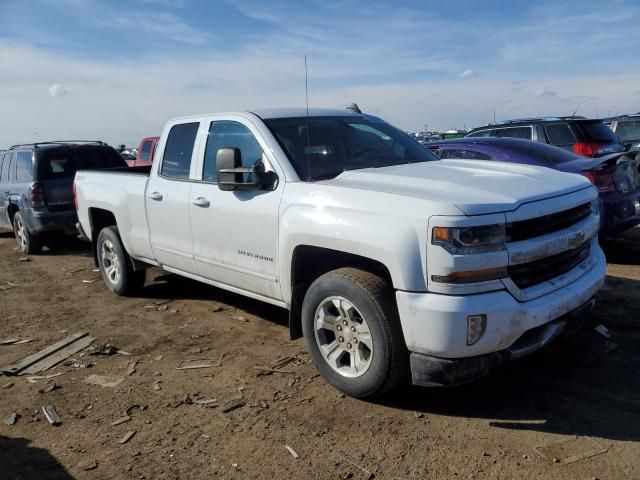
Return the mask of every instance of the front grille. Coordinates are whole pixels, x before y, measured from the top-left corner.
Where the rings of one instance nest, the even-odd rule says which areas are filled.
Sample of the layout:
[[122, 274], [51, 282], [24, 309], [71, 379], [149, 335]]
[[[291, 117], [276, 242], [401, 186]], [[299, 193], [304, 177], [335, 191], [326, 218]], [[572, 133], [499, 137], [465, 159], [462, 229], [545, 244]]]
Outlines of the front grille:
[[558, 231], [569, 227], [579, 222], [589, 216], [591, 212], [591, 205], [587, 203], [568, 210], [526, 220], [514, 222], [507, 225], [507, 237], [510, 242], [520, 241], [540, 236]]
[[570, 250], [548, 257], [531, 262], [510, 266], [508, 268], [508, 275], [517, 286], [522, 289], [547, 281], [569, 271], [589, 256], [591, 242], [587, 241], [578, 248]]

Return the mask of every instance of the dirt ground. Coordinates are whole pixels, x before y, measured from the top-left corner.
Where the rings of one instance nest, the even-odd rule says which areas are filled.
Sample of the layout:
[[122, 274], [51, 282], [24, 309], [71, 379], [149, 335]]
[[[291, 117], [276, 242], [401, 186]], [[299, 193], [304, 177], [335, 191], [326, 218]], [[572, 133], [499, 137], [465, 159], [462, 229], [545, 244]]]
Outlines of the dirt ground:
[[[119, 298], [107, 292], [84, 245], [76, 244], [21, 261], [11, 234], [0, 233], [0, 285], [19, 285], [0, 292], [0, 341], [11, 338], [36, 339], [30, 343], [0, 346], [0, 364], [5, 365], [35, 352], [80, 330], [98, 337], [94, 345], [109, 342], [132, 356], [74, 355], [75, 359], [95, 363], [89, 370], [58, 366], [43, 374], [64, 373], [57, 377], [31, 384], [25, 376], [0, 378], [0, 421], [15, 412], [21, 416], [13, 427], [0, 422], [0, 479], [208, 479], [212, 478], [301, 479], [436, 479], [449, 478], [640, 479], [640, 227], [607, 243], [608, 277], [588, 326], [569, 340], [563, 340], [530, 357], [500, 369], [483, 380], [459, 388], [440, 390], [407, 387], [373, 403], [343, 397], [318, 377], [305, 352], [303, 341], [289, 341], [286, 311], [152, 269], [141, 298]], [[182, 359], [218, 359], [222, 366], [188, 370], [175, 369]], [[115, 387], [103, 387], [83, 382], [91, 374], [120, 377], [124, 381]], [[55, 405], [63, 424], [51, 427], [41, 412], [44, 405]], [[256, 368], [277, 365], [285, 357], [291, 357], [281, 372], [268, 374]], [[134, 405], [147, 407], [130, 409], [131, 421], [114, 426], [110, 425]], [[593, 330], [595, 325], [606, 324], [612, 336], [608, 340]], [[45, 394], [38, 391], [54, 382], [61, 387]], [[118, 443], [129, 430], [137, 432], [126, 444]], [[209, 407], [192, 401], [216, 399]], [[128, 366], [136, 359], [135, 373], [128, 375]], [[567, 464], [562, 459], [573, 456], [576, 461]], [[300, 454], [295, 459], [286, 446]]]

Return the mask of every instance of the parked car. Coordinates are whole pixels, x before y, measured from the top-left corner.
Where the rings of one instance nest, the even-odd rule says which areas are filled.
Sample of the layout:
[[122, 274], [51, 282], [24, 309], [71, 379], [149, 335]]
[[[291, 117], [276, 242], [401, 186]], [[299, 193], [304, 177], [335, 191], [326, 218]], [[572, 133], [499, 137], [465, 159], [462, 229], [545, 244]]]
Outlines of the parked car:
[[553, 145], [586, 157], [597, 157], [613, 153], [624, 151], [624, 147], [617, 136], [606, 126], [602, 120], [572, 116], [570, 117], [541, 117], [512, 120], [471, 130], [465, 137], [477, 138], [482, 137], [504, 137], [517, 138], [536, 141]]
[[591, 180], [599, 192], [599, 206], [601, 226], [600, 232], [601, 236], [610, 236], [632, 227], [640, 223], [640, 162], [626, 158], [624, 153], [613, 154], [595, 159], [589, 159], [556, 147], [526, 140], [510, 138], [487, 138], [468, 138], [430, 143], [427, 147], [441, 159], [460, 159], [489, 160], [543, 166], [566, 172], [581, 174]]
[[74, 208], [72, 187], [75, 173], [79, 168], [92, 168], [99, 169], [119, 167], [126, 167], [126, 164], [114, 149], [101, 142], [47, 142], [12, 146], [0, 156], [0, 227], [13, 229], [20, 249], [24, 253], [31, 254], [39, 252], [47, 235], [59, 232], [76, 236], [76, 213]]
[[127, 162], [128, 165], [132, 166], [134, 165], [130, 165], [130, 162], [135, 162], [136, 159], [138, 154], [137, 149], [133, 148], [126, 148], [124, 149], [119, 151], [119, 153], [123, 159]]
[[[636, 150], [640, 148], [640, 111], [639, 113], [619, 116], [606, 119], [604, 121], [619, 138], [627, 150]], [[640, 153], [636, 153], [636, 158], [640, 161]]]
[[274, 110], [185, 117], [166, 123], [153, 164], [146, 173], [78, 171], [75, 182], [80, 233], [93, 243], [94, 256], [106, 286], [118, 295], [132, 294], [145, 283], [145, 269], [151, 265], [288, 309], [291, 338], [303, 336], [316, 367], [329, 383], [355, 398], [379, 395], [401, 382], [410, 370], [414, 384], [430, 386], [459, 384], [483, 376], [500, 363], [526, 355], [580, 324], [604, 280], [605, 258], [596, 238], [599, 225], [596, 190], [586, 178], [535, 166], [468, 160], [439, 160], [404, 133], [374, 116], [335, 110]]
[[147, 166], [151, 165], [159, 137], [147, 137], [143, 138], [137, 150], [137, 155], [135, 159], [127, 161], [127, 163], [130, 167]]

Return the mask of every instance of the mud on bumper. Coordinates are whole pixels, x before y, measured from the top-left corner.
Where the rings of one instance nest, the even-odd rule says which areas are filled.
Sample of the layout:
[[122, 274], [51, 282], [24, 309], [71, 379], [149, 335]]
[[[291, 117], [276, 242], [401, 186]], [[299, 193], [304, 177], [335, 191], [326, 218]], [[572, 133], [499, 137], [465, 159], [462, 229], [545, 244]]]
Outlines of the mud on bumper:
[[596, 301], [592, 298], [576, 309], [548, 323], [532, 329], [524, 333], [515, 343], [505, 350], [477, 356], [451, 359], [440, 358], [417, 353], [411, 353], [410, 360], [412, 379], [414, 385], [431, 387], [460, 385], [478, 379], [486, 375], [494, 368], [509, 361], [526, 356], [540, 349], [558, 337], [571, 335], [583, 325], [588, 318], [587, 314]]

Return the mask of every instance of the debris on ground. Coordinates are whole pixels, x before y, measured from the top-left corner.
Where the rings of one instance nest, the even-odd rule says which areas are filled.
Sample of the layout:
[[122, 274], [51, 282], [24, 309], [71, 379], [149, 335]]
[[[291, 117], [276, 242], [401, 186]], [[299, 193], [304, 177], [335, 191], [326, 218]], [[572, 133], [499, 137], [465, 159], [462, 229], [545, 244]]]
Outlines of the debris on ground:
[[205, 368], [218, 367], [222, 366], [222, 362], [224, 355], [223, 353], [219, 359], [185, 359], [180, 361], [177, 366], [175, 370], [184, 370]]
[[289, 453], [293, 456], [294, 459], [296, 459], [300, 458], [300, 455], [291, 447], [287, 445], [285, 445], [285, 447]]
[[125, 411], [125, 416], [132, 416], [132, 413], [137, 410], [145, 411], [148, 407], [148, 405], [143, 405], [136, 404], [129, 406]]
[[14, 412], [15, 413], [13, 413], [3, 420], [3, 423], [10, 426], [15, 425], [20, 417], [20, 415]]
[[61, 424], [61, 421], [54, 406], [53, 405], [49, 405], [44, 407], [43, 406], [42, 410], [46, 418], [49, 422], [52, 425], [57, 426]]
[[21, 339], [17, 338], [15, 339], [11, 339], [0, 341], [0, 346], [20, 345], [23, 344], [29, 343], [34, 341], [37, 339]]
[[98, 465], [96, 461], [94, 460], [88, 460], [78, 464], [78, 468], [83, 469], [81, 470], [89, 471], [97, 469]]
[[209, 398], [202, 398], [198, 392], [193, 394], [186, 394], [183, 399], [180, 400], [172, 405], [175, 408], [181, 405], [197, 405], [205, 407], [213, 408], [217, 407], [217, 399]]
[[86, 280], [82, 280], [82, 283], [89, 284], [93, 283], [97, 280], [95, 279], [88, 280], [84, 279]]
[[115, 355], [119, 355], [130, 356], [131, 353], [121, 350], [109, 343], [105, 343], [107, 344], [103, 344], [89, 348], [89, 355], [104, 355], [108, 356]]
[[608, 339], [611, 338], [611, 335], [608, 329], [602, 324], [599, 325], [595, 327], [595, 331], [604, 337]]
[[5, 384], [0, 387], [2, 389], [8, 389], [12, 388], [15, 384], [12, 382], [10, 382]]
[[46, 370], [62, 362], [71, 356], [90, 345], [96, 338], [84, 332], [78, 332], [46, 348], [15, 363], [0, 367], [0, 372], [11, 375], [35, 374]]
[[271, 375], [272, 373], [291, 374], [295, 374], [295, 372], [287, 370], [275, 369], [266, 367], [254, 366], [254, 369], [259, 371], [258, 375], [256, 376], [260, 376]]
[[27, 262], [31, 261], [31, 259], [27, 257], [20, 257], [18, 260], [21, 262]]
[[55, 383], [53, 383], [42, 389], [38, 390], [39, 393], [44, 394], [49, 393], [57, 389], [61, 388], [61, 386], [54, 382]]
[[121, 424], [125, 423], [131, 420], [133, 418], [128, 415], [125, 416], [120, 418], [119, 418], [111, 422], [111, 426], [117, 426]]
[[235, 400], [231, 400], [226, 403], [225, 404], [222, 408], [222, 413], [229, 413], [237, 409], [241, 408], [245, 406], [246, 402], [236, 399]]
[[141, 305], [143, 306], [139, 307], [147, 310], [166, 311], [168, 308], [167, 304], [173, 301], [174, 300], [170, 299], [168, 300], [160, 301], [149, 304]]
[[124, 381], [123, 377], [112, 376], [92, 374], [85, 378], [83, 381], [88, 384], [96, 385], [107, 388], [113, 388], [117, 386]]
[[125, 444], [131, 440], [131, 438], [133, 438], [137, 432], [138, 431], [133, 430], [132, 431], [128, 431], [118, 442], [120, 444]]
[[5, 291], [10, 289], [19, 287], [19, 285], [9, 282], [8, 282], [4, 285], [0, 285], [0, 291]]
[[136, 371], [136, 368], [139, 362], [139, 360], [133, 360], [127, 363], [127, 375], [129, 376], [133, 375]]
[[[73, 274], [81, 272], [86, 270], [86, 268], [79, 268], [69, 271], [66, 272], [66, 275], [73, 276]], [[63, 270], [65, 270], [64, 268]]]
[[81, 369], [85, 369], [93, 367], [94, 365], [93, 363], [75, 359], [70, 359], [64, 363], [63, 366], [73, 368]]
[[605, 447], [591, 437], [585, 436], [575, 436], [575, 437], [544, 445], [535, 447], [536, 452], [549, 461], [555, 464], [568, 464], [608, 452], [608, 447]]
[[65, 372], [58, 372], [58, 373], [42, 376], [31, 376], [26, 378], [28, 382], [32, 384], [37, 383], [42, 380], [46, 381], [59, 376], [64, 375]]
[[363, 467], [357, 464], [350, 460], [346, 457], [341, 454], [336, 452], [337, 455], [342, 459], [360, 470], [366, 475], [366, 479], [368, 480], [372, 480], [375, 478], [375, 474], [369, 471]]

